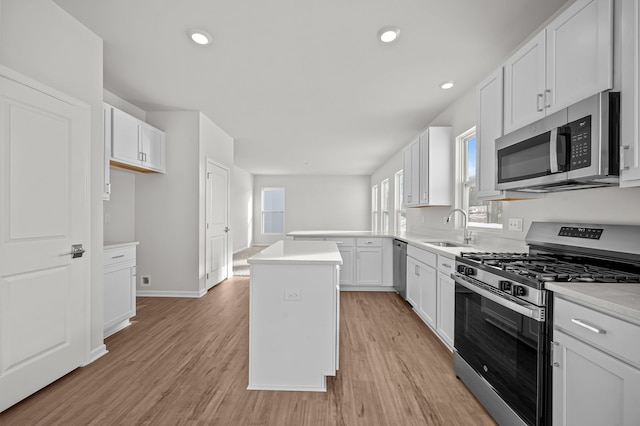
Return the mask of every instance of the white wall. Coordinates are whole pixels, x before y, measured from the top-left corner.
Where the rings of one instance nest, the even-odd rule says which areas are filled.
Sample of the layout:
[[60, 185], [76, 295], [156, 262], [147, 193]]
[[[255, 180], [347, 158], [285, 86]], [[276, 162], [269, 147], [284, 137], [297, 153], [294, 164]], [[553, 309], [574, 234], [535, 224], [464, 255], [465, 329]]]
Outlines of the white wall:
[[253, 179], [253, 175], [246, 171], [238, 167], [234, 167], [231, 190], [231, 231], [233, 234], [233, 251], [236, 252], [251, 246], [253, 241]]
[[352, 176], [348, 175], [340, 176], [309, 176], [305, 175], [275, 176], [255, 175], [254, 180], [254, 227], [254, 244], [271, 244], [276, 241], [284, 238], [284, 236], [269, 236], [261, 234], [261, 190], [265, 187], [285, 187], [285, 232], [312, 230], [370, 230], [370, 176]]
[[129, 171], [112, 167], [110, 170], [110, 180], [112, 190], [110, 200], [103, 202], [104, 216], [105, 221], [104, 226], [104, 242], [109, 243], [129, 242], [135, 240], [135, 179], [136, 173]]
[[109, 104], [114, 107], [119, 109], [143, 121], [146, 121], [146, 112], [140, 108], [126, 101], [118, 96], [107, 90], [103, 90], [103, 101]]
[[102, 40], [50, 0], [2, 0], [0, 7], [0, 63], [36, 80], [85, 102], [91, 106], [91, 140], [87, 142], [91, 152], [91, 211], [90, 242], [86, 245], [91, 267], [91, 299], [90, 303], [91, 319], [91, 350], [98, 349], [103, 345], [103, 274], [102, 248], [103, 244], [102, 197], [102, 162], [103, 156], [102, 143], [102, 103], [103, 57]]

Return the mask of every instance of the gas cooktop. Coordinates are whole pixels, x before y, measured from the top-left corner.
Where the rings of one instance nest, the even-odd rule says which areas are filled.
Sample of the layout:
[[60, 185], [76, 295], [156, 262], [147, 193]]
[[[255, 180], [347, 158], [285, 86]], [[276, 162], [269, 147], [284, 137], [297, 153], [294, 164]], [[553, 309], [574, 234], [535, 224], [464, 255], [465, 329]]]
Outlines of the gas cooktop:
[[515, 277], [520, 277], [541, 282], [587, 282], [610, 283], [640, 283], [640, 274], [614, 269], [604, 266], [560, 259], [552, 256], [523, 253], [500, 253], [476, 252], [474, 253], [461, 253], [461, 260], [465, 263], [479, 267], [487, 271], [497, 270], [504, 271], [499, 275], [511, 274]]

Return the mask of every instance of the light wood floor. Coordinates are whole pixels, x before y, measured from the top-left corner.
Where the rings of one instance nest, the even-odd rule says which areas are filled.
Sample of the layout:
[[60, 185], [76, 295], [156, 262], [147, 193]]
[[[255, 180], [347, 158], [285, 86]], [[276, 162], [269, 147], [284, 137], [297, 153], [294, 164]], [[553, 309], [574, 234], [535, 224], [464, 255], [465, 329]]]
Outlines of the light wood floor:
[[407, 304], [395, 293], [342, 292], [341, 297], [341, 336], [340, 369], [335, 378], [329, 378], [327, 393], [247, 391], [248, 369], [248, 277], [235, 277], [216, 286], [202, 299], [139, 298], [136, 323], [106, 340], [110, 353], [86, 367], [80, 368], [1, 414], [1, 425], [285, 425], [496, 425], [453, 372], [451, 354], [413, 313]]

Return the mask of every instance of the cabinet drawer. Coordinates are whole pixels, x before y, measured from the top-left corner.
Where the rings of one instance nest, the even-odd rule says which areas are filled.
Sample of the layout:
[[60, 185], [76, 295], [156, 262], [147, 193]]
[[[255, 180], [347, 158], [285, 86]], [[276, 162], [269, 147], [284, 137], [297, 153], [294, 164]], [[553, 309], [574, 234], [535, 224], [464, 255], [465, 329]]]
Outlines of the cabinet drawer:
[[623, 358], [635, 364], [640, 366], [640, 345], [636, 344], [640, 341], [640, 327], [620, 319], [564, 299], [556, 297], [554, 312], [554, 328], [559, 328], [574, 336], [579, 338], [615, 356]]
[[437, 266], [437, 255], [434, 253], [414, 247], [410, 245], [407, 248], [407, 255], [428, 265], [434, 268], [438, 267]]
[[446, 274], [450, 274], [454, 272], [454, 267], [455, 261], [453, 258], [445, 257], [447, 256], [438, 255], [438, 270]]
[[335, 242], [339, 247], [345, 246], [343, 247], [350, 247], [355, 246], [355, 238], [350, 238], [332, 237], [328, 237], [327, 236], [326, 241], [331, 241]]
[[104, 268], [115, 264], [124, 263], [135, 263], [136, 257], [136, 246], [129, 246], [125, 247], [110, 249], [105, 249], [103, 254]]
[[357, 246], [360, 247], [381, 247], [382, 245], [382, 239], [378, 238], [357, 238]]

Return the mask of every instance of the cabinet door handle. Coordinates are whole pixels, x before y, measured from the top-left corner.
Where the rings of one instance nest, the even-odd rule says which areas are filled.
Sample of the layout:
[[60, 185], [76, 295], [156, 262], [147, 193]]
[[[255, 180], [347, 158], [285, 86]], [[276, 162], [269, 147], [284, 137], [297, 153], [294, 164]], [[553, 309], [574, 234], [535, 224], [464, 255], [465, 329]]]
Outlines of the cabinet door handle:
[[572, 318], [571, 321], [573, 323], [597, 334], [606, 334], [606, 330], [602, 329], [599, 328], [593, 325], [587, 323], [580, 319], [574, 318]]
[[544, 108], [549, 108], [551, 105], [550, 101], [551, 97], [551, 89], [546, 89], [544, 93]]
[[550, 362], [552, 367], [560, 367], [560, 363], [556, 360], [557, 353], [559, 348], [559, 343], [554, 341], [551, 342], [551, 348], [550, 346], [551, 351]]
[[112, 256], [112, 259], [115, 259], [125, 257], [125, 255], [123, 254], [120, 255]]
[[537, 94], [536, 104], [536, 108], [538, 112], [542, 112], [543, 110], [544, 109], [540, 106], [541, 104], [541, 100], [543, 100], [543, 94]]
[[443, 266], [450, 269], [452, 268], [450, 264], [444, 263], [441, 265]]
[[415, 275], [420, 276], [420, 270], [418, 265], [416, 265], [415, 268]]
[[620, 152], [620, 157], [621, 155], [620, 162], [621, 170], [627, 170], [631, 167], [629, 166], [631, 165], [627, 164], [626, 159], [628, 158], [628, 154], [630, 151], [630, 145], [623, 145], [622, 148], [623, 148]]

